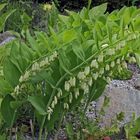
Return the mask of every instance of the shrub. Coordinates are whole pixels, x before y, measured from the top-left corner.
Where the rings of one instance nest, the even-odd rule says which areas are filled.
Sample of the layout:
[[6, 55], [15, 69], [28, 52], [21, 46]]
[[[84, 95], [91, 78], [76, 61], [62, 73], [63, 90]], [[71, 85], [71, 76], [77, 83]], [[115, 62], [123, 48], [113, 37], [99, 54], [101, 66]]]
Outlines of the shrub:
[[[136, 59], [139, 65], [140, 54], [139, 49], [140, 34], [139, 31], [139, 16], [140, 10], [135, 7], [129, 7], [131, 8], [124, 7], [119, 11], [115, 11], [110, 14], [104, 14], [108, 4], [103, 4], [92, 9], [87, 8], [83, 8], [79, 13], [68, 11], [69, 16], [59, 15], [55, 31], [50, 25], [49, 30], [49, 36], [43, 32], [36, 32], [34, 37], [31, 36], [28, 30], [27, 30], [25, 35], [27, 42], [22, 42], [16, 41], [12, 43], [10, 54], [5, 60], [3, 68], [3, 75], [0, 80], [3, 81], [0, 86], [7, 87], [0, 89], [3, 97], [1, 105], [1, 113], [6, 124], [11, 128], [16, 120], [18, 112], [18, 109], [22, 104], [29, 103], [34, 107], [34, 114], [40, 128], [39, 135], [39, 140], [41, 140], [43, 130], [49, 132], [54, 129], [54, 125], [58, 122], [58, 130], [61, 125], [63, 118], [68, 111], [72, 111], [75, 107], [79, 106], [81, 102], [85, 99], [85, 110], [91, 101], [95, 100], [101, 96], [106, 86], [117, 72], [118, 74], [125, 69], [127, 69], [127, 61], [133, 60], [134, 63]], [[19, 97], [24, 95], [24, 99]]]

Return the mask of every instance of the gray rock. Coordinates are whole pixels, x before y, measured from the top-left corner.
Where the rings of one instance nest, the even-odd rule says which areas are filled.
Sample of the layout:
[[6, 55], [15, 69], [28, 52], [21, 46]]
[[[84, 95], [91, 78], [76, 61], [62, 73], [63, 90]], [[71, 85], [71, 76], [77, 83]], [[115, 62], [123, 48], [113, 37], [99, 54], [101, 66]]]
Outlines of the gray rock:
[[135, 84], [135, 88], [140, 90], [140, 74], [138, 74], [137, 77], [137, 79], [134, 84]]
[[[101, 126], [108, 126], [108, 127], [112, 125], [112, 120], [115, 120], [116, 116], [116, 114], [118, 114], [122, 112], [124, 112], [125, 116], [124, 121], [119, 125], [122, 125], [128, 122], [130, 122], [134, 112], [137, 118], [138, 117], [140, 116], [140, 73], [140, 68], [136, 67], [138, 66], [132, 65], [134, 66], [130, 66], [131, 70], [133, 71], [133, 75], [131, 79], [129, 80], [114, 80], [107, 86], [105, 91], [101, 97], [96, 102], [96, 106], [94, 110], [97, 111], [92, 114], [94, 114], [94, 117], [96, 112], [97, 116], [98, 117], [99, 117], [99, 113], [103, 105], [104, 100], [105, 96], [109, 97], [110, 98], [110, 102], [108, 107], [105, 109], [105, 113], [101, 120]], [[89, 114], [89, 118], [93, 118], [90, 116]], [[94, 102], [93, 104], [95, 104]]]
[[15, 36], [11, 34], [11, 33], [7, 31], [8, 32], [5, 32], [1, 34], [0, 35], [0, 46], [1, 46], [9, 42], [14, 39], [15, 39]]

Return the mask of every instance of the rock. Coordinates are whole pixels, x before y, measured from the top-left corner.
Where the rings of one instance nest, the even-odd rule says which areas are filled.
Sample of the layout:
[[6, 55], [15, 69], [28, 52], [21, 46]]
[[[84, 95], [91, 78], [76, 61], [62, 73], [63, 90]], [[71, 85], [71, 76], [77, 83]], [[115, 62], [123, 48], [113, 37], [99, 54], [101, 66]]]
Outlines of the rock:
[[14, 38], [16, 37], [9, 32], [7, 31], [1, 34], [0, 35], [0, 46], [1, 46], [9, 42], [14, 39], [16, 39]]
[[135, 84], [135, 88], [140, 90], [140, 74], [138, 74], [137, 77], [137, 79], [134, 84]]
[[[105, 126], [110, 126], [113, 118], [114, 120], [116, 115], [122, 112], [126, 113], [125, 114], [125, 117], [123, 122], [122, 124], [129, 122], [131, 119], [134, 112], [138, 118], [139, 115], [140, 117], [140, 110], [139, 108], [140, 104], [140, 100], [137, 99], [140, 99], [140, 91], [139, 91], [135, 89], [129, 89], [131, 90], [126, 89], [122, 89], [118, 87], [112, 87], [112, 89], [106, 89], [105, 93], [104, 94], [110, 98], [110, 103], [108, 108], [106, 108], [104, 118], [103, 116], [102, 125]], [[97, 110], [99, 111], [101, 108], [103, 104], [104, 98], [104, 96], [102, 96], [97, 103]]]
[[116, 115], [122, 112], [124, 112], [125, 118], [124, 116], [124, 121], [119, 125], [122, 126], [126, 123], [130, 122], [134, 113], [135, 113], [136, 117], [139, 117], [140, 115], [140, 73], [139, 75], [140, 70], [138, 67], [134, 66], [131, 67], [134, 69], [132, 79], [128, 80], [114, 80], [107, 86], [105, 91], [101, 97], [100, 97], [96, 103], [96, 113], [97, 115], [98, 113], [97, 118], [98, 116], [103, 104], [105, 96], [109, 97], [110, 99], [109, 108], [108, 106], [105, 110], [105, 114], [102, 118], [101, 122], [101, 126], [105, 127], [106, 126], [108, 127], [112, 125], [112, 120], [116, 118]]

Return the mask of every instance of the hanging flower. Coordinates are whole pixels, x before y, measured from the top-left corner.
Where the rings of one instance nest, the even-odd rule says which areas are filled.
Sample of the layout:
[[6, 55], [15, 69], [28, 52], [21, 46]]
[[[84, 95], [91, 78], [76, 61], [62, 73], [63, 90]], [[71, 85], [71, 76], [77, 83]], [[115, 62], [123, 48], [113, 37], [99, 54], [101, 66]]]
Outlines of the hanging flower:
[[136, 61], [135, 57], [131, 57], [130, 56], [129, 63], [136, 63]]
[[76, 84], [76, 78], [75, 77], [71, 77], [69, 81], [70, 84], [73, 88]]
[[122, 67], [127, 69], [127, 64], [124, 60], [122, 63]]
[[55, 106], [57, 103], [57, 97], [55, 95], [54, 100]]
[[90, 77], [88, 81], [88, 85], [91, 86], [92, 86], [93, 82], [92, 77]]
[[109, 71], [110, 69], [109, 65], [107, 64], [105, 68], [106, 71]]
[[73, 97], [71, 92], [70, 91], [69, 99], [69, 103], [73, 103], [72, 102]]
[[79, 79], [84, 80], [86, 77], [84, 72], [79, 72], [77, 76], [78, 78]]
[[90, 67], [91, 65], [91, 69], [93, 67], [98, 69], [99, 65], [98, 67], [98, 62], [96, 60], [92, 60]]
[[79, 95], [79, 89], [77, 88], [75, 90], [74, 88], [75, 95], [76, 100], [77, 99]]
[[113, 67], [115, 66], [115, 62], [113, 61], [112, 60], [110, 67], [114, 68]]
[[103, 51], [98, 57], [98, 62], [102, 63], [103, 61]]
[[52, 108], [56, 107], [55, 106], [54, 100], [51, 105]]
[[92, 76], [94, 80], [98, 80], [97, 79], [99, 75], [97, 72], [95, 73], [93, 73]]
[[67, 80], [65, 83], [65, 90], [69, 92], [70, 88], [70, 84]]
[[110, 56], [114, 55], [115, 53], [115, 49], [108, 49], [106, 54]]
[[85, 68], [84, 73], [86, 76], [89, 75], [90, 71], [90, 67], [88, 66], [86, 67]]
[[102, 74], [100, 75], [104, 74], [104, 68], [101, 68], [99, 72], [99, 74]]
[[109, 46], [109, 44], [104, 44], [100, 47], [105, 48]]
[[62, 91], [63, 90], [59, 89], [57, 95], [57, 96], [59, 99], [62, 95]]
[[120, 64], [120, 59], [118, 58], [116, 63], [119, 64]]

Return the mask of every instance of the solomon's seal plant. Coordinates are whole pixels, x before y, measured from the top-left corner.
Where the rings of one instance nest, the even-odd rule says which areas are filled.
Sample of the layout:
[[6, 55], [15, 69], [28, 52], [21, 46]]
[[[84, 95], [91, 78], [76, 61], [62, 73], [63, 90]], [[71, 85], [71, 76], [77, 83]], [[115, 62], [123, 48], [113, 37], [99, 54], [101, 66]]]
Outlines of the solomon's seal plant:
[[[7, 57], [3, 65], [3, 74], [1, 77], [2, 83], [6, 88], [0, 89], [3, 97], [1, 105], [1, 113], [7, 126], [11, 128], [16, 120], [19, 108], [26, 102], [30, 103], [34, 108], [34, 116], [38, 123], [40, 129], [39, 134], [39, 140], [41, 140], [43, 131], [49, 132], [53, 129], [56, 123], [58, 123], [58, 130], [64, 117], [67, 112], [74, 109], [76, 107], [85, 99], [85, 110], [91, 101], [95, 100], [100, 97], [106, 86], [117, 72], [118, 74], [125, 69], [127, 69], [127, 62], [137, 62], [140, 66], [140, 52], [139, 48], [140, 36], [139, 21], [140, 23], [139, 10], [134, 7], [129, 8], [125, 7], [119, 11], [115, 11], [109, 14], [109, 13], [104, 14], [108, 5], [104, 4], [91, 9], [82, 8], [84, 9], [79, 13], [67, 11], [69, 16], [59, 15], [57, 27], [54, 32], [53, 27], [49, 27], [49, 35], [43, 32], [35, 32], [35, 37], [31, 36], [28, 30], [27, 30], [25, 35], [27, 40], [25, 43], [18, 40], [14, 41], [11, 47], [10, 53]], [[8, 110], [10, 110], [10, 115], [7, 117]], [[19, 98], [24, 95], [24, 99]], [[45, 137], [47, 137], [47, 133], [45, 133]]]

